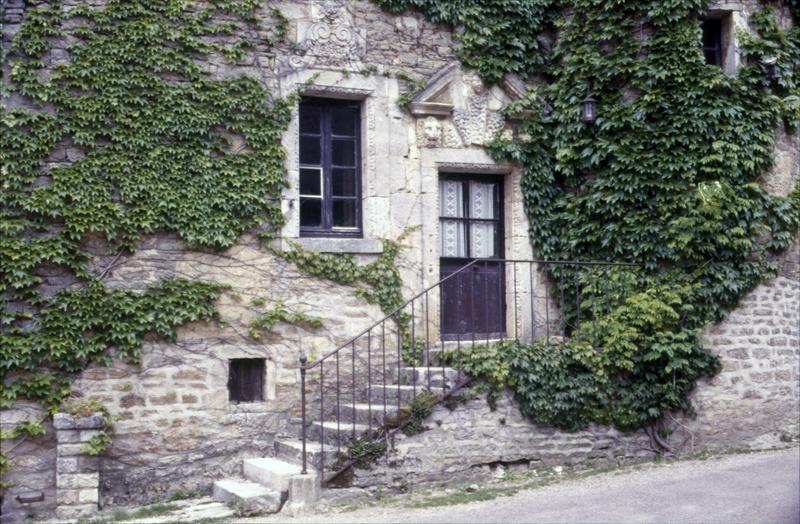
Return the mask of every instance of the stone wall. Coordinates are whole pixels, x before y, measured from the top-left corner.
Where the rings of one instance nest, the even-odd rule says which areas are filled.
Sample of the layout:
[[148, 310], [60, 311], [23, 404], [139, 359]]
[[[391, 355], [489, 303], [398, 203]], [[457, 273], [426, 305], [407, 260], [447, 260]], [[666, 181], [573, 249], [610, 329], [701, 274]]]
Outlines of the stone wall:
[[572, 467], [587, 467], [641, 461], [656, 456], [644, 431], [627, 435], [611, 428], [593, 425], [585, 431], [567, 432], [533, 423], [521, 414], [515, 400], [506, 392], [497, 401], [496, 409], [492, 411], [482, 396], [457, 405], [452, 411], [441, 405], [436, 407], [425, 423], [427, 431], [410, 437], [398, 433], [390, 451], [369, 469], [354, 469], [352, 484], [359, 487], [384, 486], [389, 489], [403, 490], [410, 486], [435, 483], [480, 480], [502, 474], [509, 469], [513, 471], [561, 466]]
[[[714, 379], [701, 381], [691, 397], [698, 414], [693, 418], [683, 416], [667, 421], [671, 432], [669, 442], [679, 454], [690, 453], [703, 449], [758, 448], [786, 445], [787, 441], [800, 441], [800, 262], [800, 244], [795, 244], [784, 259], [784, 268], [781, 274], [753, 290], [725, 320], [707, 330], [705, 336], [707, 346], [721, 357], [723, 369]], [[485, 479], [508, 470], [562, 466], [581, 468], [629, 463], [656, 456], [648, 436], [644, 432], [624, 433], [594, 424], [585, 431], [570, 433], [534, 423], [521, 415], [515, 400], [506, 392], [497, 403], [497, 409], [492, 411], [483, 397], [458, 405], [453, 411], [439, 405], [426, 421], [427, 431], [411, 437], [398, 435], [391, 450], [370, 469], [355, 469], [353, 484], [362, 487], [381, 485], [391, 489], [402, 489], [415, 484]]]
[[[298, 358], [303, 351], [313, 360], [384, 316], [379, 308], [354, 295], [354, 289], [309, 277], [270, 252], [253, 237], [245, 235], [236, 246], [219, 253], [191, 252], [175, 236], [159, 234], [142, 240], [136, 253], [116, 260], [103, 254], [103, 242], [90, 238], [90, 248], [98, 254], [91, 264], [100, 270], [114, 263], [105, 280], [108, 286], [139, 289], [164, 277], [178, 276], [216, 281], [232, 287], [218, 302], [221, 323], [197, 323], [183, 326], [174, 345], [154, 338], [146, 340], [139, 367], [115, 360], [110, 367], [91, 366], [71, 384], [74, 394], [101, 400], [119, 420], [115, 423], [113, 444], [104, 455], [101, 467], [101, 504], [144, 501], [176, 491], [207, 491], [214, 480], [239, 472], [242, 458], [274, 454], [273, 442], [277, 435], [297, 436]], [[371, 212], [366, 238], [310, 247], [320, 250], [355, 253], [365, 263], [381, 253], [380, 237], [395, 238], [407, 227], [418, 223], [413, 215], [396, 222], [388, 211], [394, 172], [382, 168], [387, 164], [401, 167], [408, 148], [406, 128], [414, 127], [397, 106], [397, 99], [408, 87], [394, 73], [421, 80], [455, 59], [450, 31], [426, 21], [421, 14], [390, 15], [369, 1], [343, 2], [293, 0], [263, 4], [263, 18], [276, 6], [289, 20], [287, 42], [270, 48], [265, 42], [269, 33], [241, 35], [256, 43], [242, 63], [232, 67], [222, 56], [213, 56], [205, 65], [219, 78], [243, 73], [257, 79], [277, 94], [288, 94], [309, 77], [320, 74], [318, 83], [336, 97], [339, 89], [371, 90], [364, 117], [371, 118], [366, 137], [365, 171], [371, 178], [372, 200], [365, 204]], [[3, 451], [9, 450], [15, 468], [9, 478], [14, 485], [3, 493], [2, 520], [16, 520], [28, 513], [51, 513], [55, 505], [55, 440], [51, 426], [46, 437], [21, 443], [2, 441]], [[234, 358], [266, 358], [265, 401], [236, 404], [228, 401], [228, 360]], [[315, 330], [280, 323], [273, 332], [257, 339], [248, 334], [251, 320], [281, 299], [287, 309], [321, 317], [324, 327]], [[20, 25], [25, 7], [23, 0], [3, 2], [3, 47], [7, 48]], [[419, 289], [419, 258], [405, 254], [401, 262], [409, 291]], [[296, 197], [288, 191], [283, 204], [291, 225], [283, 232], [284, 238], [297, 238]], [[47, 162], [53, 166], [68, 163], [82, 154], [78, 148], [64, 142]], [[42, 274], [52, 292], [75, 281], [57, 268], [48, 268]], [[30, 419], [30, 408], [21, 404], [3, 412], [3, 429], [17, 420]], [[15, 500], [18, 495], [30, 491], [43, 492], [44, 501], [24, 505]], [[63, 42], [56, 41], [53, 55], [63, 60], [68, 52]], [[15, 95], [4, 103], [25, 105], [25, 101]], [[297, 156], [297, 147], [288, 145], [290, 159]], [[65, 9], [82, 2], [66, 0]], [[358, 74], [369, 66], [375, 73]]]
[[[246, 234], [236, 246], [221, 252], [190, 251], [173, 236], [160, 234], [141, 240], [136, 253], [116, 260], [102, 254], [102, 242], [91, 241], [98, 255], [92, 263], [98, 270], [114, 264], [105, 281], [112, 287], [139, 288], [169, 276], [214, 280], [231, 287], [218, 301], [221, 323], [193, 323], [180, 328], [175, 344], [148, 338], [139, 367], [115, 360], [110, 367], [93, 366], [79, 375], [71, 387], [76, 394], [101, 400], [116, 417], [113, 443], [100, 462], [100, 497], [103, 504], [141, 502], [177, 491], [207, 491], [213, 481], [238, 472], [242, 458], [272, 454], [275, 437], [297, 433], [298, 359], [302, 351], [313, 357], [331, 350], [382, 317], [380, 309], [353, 295], [354, 289], [307, 277]], [[485, 90], [456, 67], [450, 69], [447, 88], [430, 94], [432, 99], [447, 91], [457, 119], [434, 117], [438, 126], [424, 126], [430, 114], [409, 115], [396, 107], [399, 98], [408, 88], [395, 72], [425, 80], [457, 62], [451, 32], [411, 12], [393, 17], [366, 0], [352, 2], [296, 0], [266, 3], [264, 9], [277, 5], [289, 21], [288, 44], [269, 49], [262, 45], [264, 35], [245, 35], [258, 44], [235, 68], [217, 56], [206, 65], [218, 76], [248, 74], [284, 96], [314, 76], [318, 95], [361, 98], [364, 106], [364, 239], [302, 239], [311, 250], [354, 253], [363, 261], [373, 260], [381, 251], [379, 238], [395, 238], [409, 226], [423, 225], [409, 237], [399, 260], [407, 297], [438, 280], [438, 173], [443, 170], [469, 171], [506, 177], [506, 257], [531, 259], [517, 166], [497, 166], [481, 147], [488, 134], [469, 119], [488, 121], [510, 93], [498, 86]], [[699, 388], [694, 398], [701, 416], [683, 424], [693, 432], [695, 445], [737, 446], [774, 440], [773, 432], [795, 434], [798, 396], [797, 263], [789, 258], [782, 276], [757, 288], [727, 320], [709, 331], [709, 343], [723, 356], [723, 374]], [[396, 451], [388, 456], [384, 468], [356, 476], [356, 482], [399, 483], [399, 472], [407, 472], [407, 483], [460, 475], [467, 477], [486, 474], [487, 463], [590, 464], [637, 460], [652, 455], [645, 434], [624, 435], [599, 426], [571, 435], [523, 421], [512, 399], [505, 398], [492, 413], [482, 400], [471, 401], [452, 412], [439, 407], [430, 419], [431, 431], [398, 441]], [[2, 500], [2, 521], [19, 520], [28, 513], [49, 514], [56, 505], [56, 442], [52, 426], [46, 424], [46, 437], [22, 442], [1, 441], [15, 464]], [[265, 358], [265, 401], [237, 404], [227, 401], [228, 360], [234, 358]], [[247, 332], [254, 317], [280, 300], [291, 310], [322, 317], [323, 327], [315, 331], [281, 323], [273, 333], [257, 340]], [[779, 134], [775, 168], [764, 184], [779, 194], [788, 194], [798, 178], [798, 137]], [[297, 239], [297, 113], [285, 137], [289, 188], [283, 202], [288, 220], [282, 237]], [[7, 47], [21, 20], [23, 0], [11, 0], [4, 5], [3, 45]], [[7, 430], [17, 420], [34, 418], [33, 408], [22, 403], [2, 415], [2, 427]], [[55, 165], [71, 162], [81, 151], [65, 143], [49, 159]], [[54, 267], [43, 273], [53, 291], [73, 281]], [[32, 492], [44, 494], [41, 502], [21, 503], [16, 497]], [[521, 324], [512, 331], [525, 334], [531, 327]], [[66, 56], [64, 45], [55, 45], [60, 57]], [[373, 65], [378, 73], [358, 74]]]
[[[56, 508], [56, 435], [51, 420], [47, 417], [44, 423], [45, 435], [35, 438], [20, 438], [13, 440], [0, 440], [0, 449], [9, 455], [11, 470], [3, 479], [11, 484], [11, 488], [2, 490], [2, 503], [0, 507], [0, 522], [14, 522], [21, 521], [30, 516], [52, 515]], [[9, 431], [20, 421], [41, 419], [45, 415], [41, 407], [27, 402], [19, 402], [13, 410], [3, 410], [0, 416], [0, 431]]]

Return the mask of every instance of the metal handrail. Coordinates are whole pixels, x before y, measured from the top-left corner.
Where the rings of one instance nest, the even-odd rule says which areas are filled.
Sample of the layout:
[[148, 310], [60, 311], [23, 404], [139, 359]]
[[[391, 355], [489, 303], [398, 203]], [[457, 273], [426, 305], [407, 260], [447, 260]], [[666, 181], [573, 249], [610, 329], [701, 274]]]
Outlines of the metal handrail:
[[[382, 354], [382, 374], [380, 364], [375, 371], [376, 375], [383, 377], [383, 426], [376, 421], [376, 426], [382, 429], [384, 434], [390, 434], [394, 431], [386, 432], [388, 407], [387, 388], [395, 385], [387, 383], [386, 322], [390, 320], [396, 322], [397, 366], [397, 413], [401, 413], [401, 364], [404, 360], [403, 353], [409, 341], [412, 350], [417, 351], [423, 335], [417, 337], [415, 305], [416, 301], [424, 297], [424, 302], [419, 304], [420, 315], [424, 314], [424, 347], [421, 354], [411, 359], [406, 365], [412, 376], [412, 398], [416, 398], [418, 381], [417, 358], [424, 357], [427, 351], [426, 363], [427, 367], [427, 388], [431, 391], [431, 361], [429, 293], [443, 284], [472, 268], [483, 264], [486, 269], [489, 264], [503, 264], [496, 288], [489, 290], [488, 276], [482, 279], [483, 293], [499, 291], [501, 296], [506, 297], [508, 292], [505, 282], [507, 278], [512, 278], [507, 272], [509, 265], [513, 268], [513, 324], [504, 324], [512, 319], [503, 317], [502, 324], [514, 326], [514, 338], [519, 340], [518, 313], [526, 310], [524, 302], [521, 310], [518, 306], [518, 265], [528, 266], [530, 289], [529, 293], [531, 318], [531, 337], [536, 338], [536, 324], [535, 299], [544, 298], [544, 325], [546, 329], [545, 343], [550, 344], [551, 319], [548, 307], [551, 299], [560, 306], [561, 312], [560, 329], [566, 331], [567, 327], [579, 328], [581, 321], [582, 297], [579, 273], [574, 273], [574, 283], [567, 282], [566, 286], [575, 288], [574, 293], [567, 297], [570, 302], [565, 302], [564, 266], [583, 267], [605, 267], [605, 309], [609, 310], [609, 267], [640, 267], [640, 264], [616, 262], [486, 258], [474, 259], [415, 295], [373, 324], [332, 351], [310, 364], [305, 353], [300, 356], [302, 447], [302, 472], [307, 474], [307, 445], [308, 437], [306, 384], [308, 371], [319, 367], [319, 402], [320, 424], [318, 429], [321, 443], [319, 469], [325, 474], [325, 421], [335, 414], [335, 428], [328, 429], [336, 434], [336, 452], [340, 454], [342, 438], [341, 393], [343, 386], [346, 394], [349, 382], [352, 421], [345, 420], [345, 424], [352, 422], [352, 432], [345, 428], [345, 435], [350, 432], [350, 437], [345, 437], [345, 442], [356, 439], [357, 412], [356, 395], [356, 343], [366, 335], [367, 425], [369, 429], [364, 431], [372, 439], [373, 405], [379, 408], [381, 401], [373, 402], [372, 387], [380, 387], [380, 380], [373, 381], [373, 372], [372, 345], [373, 331], [379, 329], [375, 334], [375, 339], [381, 338], [380, 355]], [[562, 266], [558, 276], [558, 292], [551, 297], [538, 297], [535, 293], [534, 266], [542, 265], [555, 277], [552, 266]], [[598, 296], [600, 296], [600, 308], [603, 309], [602, 291], [597, 285], [596, 270], [592, 269], [591, 307], [585, 307], [588, 316], [596, 323]], [[328, 405], [328, 412], [325, 411], [325, 368], [333, 372], [330, 366], [335, 366], [335, 404]], [[349, 380], [345, 374], [344, 384], [340, 376], [341, 353], [348, 348], [351, 352], [349, 365], [345, 362], [351, 373]], [[490, 318], [487, 307], [488, 301], [484, 301], [484, 316], [487, 344], [490, 339]], [[445, 364], [442, 360], [442, 395], [439, 400], [447, 395], [448, 383], [449, 379], [445, 371]], [[469, 298], [472, 326], [477, 326], [475, 315], [475, 302]], [[400, 325], [405, 323], [401, 316], [410, 305], [410, 327]], [[459, 361], [454, 383], [457, 388], [462, 382], [461, 366]], [[457, 303], [463, 307], [461, 287], [457, 287]], [[565, 305], [576, 306], [575, 311], [568, 314], [564, 309]], [[457, 335], [458, 348], [461, 349], [461, 335]], [[476, 342], [475, 331], [472, 335], [472, 344], [474, 348]], [[440, 338], [444, 343], [445, 335], [440, 330]], [[502, 328], [503, 337], [507, 336], [506, 328]], [[363, 372], [363, 360], [358, 369]], [[523, 316], [522, 331], [526, 330]], [[359, 349], [363, 359], [364, 347]], [[396, 355], [389, 354], [390, 361]], [[476, 288], [471, 287], [469, 291], [474, 292]], [[336, 360], [331, 362], [326, 366], [327, 360]], [[470, 281], [472, 286], [476, 285], [474, 281]], [[570, 318], [575, 324], [568, 323]]]
[[484, 259], [474, 259], [466, 265], [413, 296], [401, 305], [366, 329], [329, 353], [321, 357], [313, 363], [306, 366], [307, 370], [312, 369], [320, 364], [340, 351], [346, 348], [363, 336], [374, 329], [387, 320], [393, 319], [396, 315], [416, 300], [445, 282], [478, 263], [492, 262], [495, 263], [516, 263], [558, 265], [598, 266], [639, 267], [639, 264], [629, 263], [622, 263], [595, 261], [574, 261], [525, 259], [501, 259], [488, 258]]

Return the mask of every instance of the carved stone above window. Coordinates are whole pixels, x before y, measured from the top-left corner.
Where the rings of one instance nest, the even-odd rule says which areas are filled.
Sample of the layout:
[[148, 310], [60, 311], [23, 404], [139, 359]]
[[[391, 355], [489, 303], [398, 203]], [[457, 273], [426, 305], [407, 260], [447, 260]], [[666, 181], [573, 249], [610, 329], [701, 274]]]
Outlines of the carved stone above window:
[[416, 126], [418, 147], [429, 148], [458, 148], [484, 145], [504, 129], [506, 119], [499, 113], [503, 106], [524, 96], [527, 88], [519, 79], [510, 77], [506, 79], [498, 85], [487, 87], [474, 72], [463, 69], [459, 63], [455, 62], [443, 68], [426, 83], [427, 87], [413, 98], [410, 105], [411, 113], [418, 118]]

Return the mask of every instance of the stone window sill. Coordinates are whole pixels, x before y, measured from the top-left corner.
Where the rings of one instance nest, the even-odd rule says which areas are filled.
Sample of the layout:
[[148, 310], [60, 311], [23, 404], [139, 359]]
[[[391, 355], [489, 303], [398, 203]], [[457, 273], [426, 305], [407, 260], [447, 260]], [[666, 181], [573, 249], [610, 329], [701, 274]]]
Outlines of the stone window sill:
[[[361, 254], [381, 254], [383, 251], [383, 245], [379, 240], [363, 238], [343, 238], [321, 237], [300, 237], [291, 239], [291, 241], [296, 243], [306, 250], [317, 252]], [[291, 247], [288, 242], [282, 242], [282, 250], [289, 250]]]

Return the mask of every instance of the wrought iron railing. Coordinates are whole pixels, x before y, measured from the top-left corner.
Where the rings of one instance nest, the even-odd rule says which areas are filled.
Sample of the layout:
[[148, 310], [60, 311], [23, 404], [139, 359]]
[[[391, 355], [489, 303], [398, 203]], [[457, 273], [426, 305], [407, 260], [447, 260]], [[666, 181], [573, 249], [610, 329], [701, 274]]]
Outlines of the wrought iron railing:
[[[465, 264], [408, 300], [404, 304], [337, 348], [309, 364], [304, 353], [300, 360], [302, 464], [303, 472], [307, 473], [310, 442], [320, 443], [313, 453], [313, 464], [327, 481], [351, 464], [346, 450], [348, 443], [360, 438], [369, 440], [386, 439], [402, 427], [401, 411], [423, 390], [436, 393], [441, 401], [469, 381], [458, 362], [449, 365], [436, 353], [449, 345], [458, 348], [505, 339], [526, 341], [540, 340], [547, 344], [576, 332], [584, 322], [594, 322], [621, 302], [635, 279], [638, 265], [620, 263], [530, 260], [477, 259]], [[327, 462], [329, 474], [326, 478], [326, 454], [335, 458]]]

